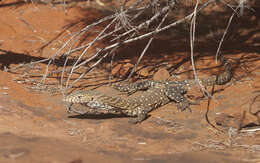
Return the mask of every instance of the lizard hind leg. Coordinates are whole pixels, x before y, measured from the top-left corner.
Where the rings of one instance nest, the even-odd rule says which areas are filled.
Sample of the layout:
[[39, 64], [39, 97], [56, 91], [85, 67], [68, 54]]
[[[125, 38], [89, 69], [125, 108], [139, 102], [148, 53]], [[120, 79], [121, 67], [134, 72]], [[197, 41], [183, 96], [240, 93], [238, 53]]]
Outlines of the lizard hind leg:
[[138, 92], [138, 89], [136, 85], [132, 83], [124, 82], [122, 82], [118, 84], [114, 84], [112, 87], [117, 90], [121, 92], [127, 92], [128, 94], [129, 95], [130, 95], [136, 92], [137, 90]]
[[129, 96], [130, 95], [138, 91], [142, 91], [146, 90], [150, 88], [152, 84], [152, 82], [148, 80], [143, 80], [145, 81], [141, 81], [133, 83], [126, 82], [122, 82], [118, 84], [115, 84], [114, 83], [113, 88], [121, 92], [127, 92]]

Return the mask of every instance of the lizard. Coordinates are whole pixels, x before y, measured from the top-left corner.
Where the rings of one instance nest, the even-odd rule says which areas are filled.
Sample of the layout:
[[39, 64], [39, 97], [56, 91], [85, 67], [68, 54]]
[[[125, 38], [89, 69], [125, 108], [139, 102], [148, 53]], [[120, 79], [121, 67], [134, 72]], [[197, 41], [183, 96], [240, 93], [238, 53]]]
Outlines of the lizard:
[[[188, 108], [190, 111], [190, 104], [192, 104], [184, 95], [191, 87], [197, 83], [195, 80], [171, 81], [160, 81], [147, 80], [134, 83], [122, 83], [112, 86], [116, 89], [123, 92], [133, 93], [140, 90], [146, 90], [139, 96], [133, 98], [123, 99], [119, 97], [113, 97], [106, 95], [94, 90], [84, 91], [78, 91], [67, 96], [62, 100], [71, 104], [68, 108], [68, 111], [72, 111], [77, 113], [84, 114], [83, 113], [71, 108], [71, 105], [75, 103], [79, 103], [88, 106], [97, 110], [105, 110], [110, 113], [122, 113], [132, 117], [138, 117], [129, 122], [140, 123], [147, 118], [149, 112], [158, 107], [166, 104], [172, 101], [176, 102], [179, 109], [184, 110]], [[231, 66], [227, 59], [222, 56], [219, 58], [224, 65], [225, 71], [218, 76], [212, 76], [208, 78], [198, 80], [202, 85], [206, 86], [215, 84], [220, 85], [224, 84], [231, 80], [232, 75]]]
[[[78, 91], [71, 94], [62, 99], [63, 101], [69, 103], [67, 110], [69, 112], [74, 112], [80, 114], [84, 114], [87, 112], [82, 112], [71, 107], [73, 104], [77, 103], [85, 105], [91, 108], [93, 108], [97, 111], [105, 111], [109, 113], [115, 114], [120, 113], [127, 115], [128, 116], [137, 117], [128, 121], [131, 123], [140, 123], [148, 117], [148, 113], [157, 107], [162, 106], [170, 102], [170, 98], [165, 95], [166, 85], [162, 84], [158, 84], [143, 92], [141, 96], [139, 96], [132, 98], [124, 99], [119, 97], [115, 97], [109, 96], [95, 90]], [[180, 87], [174, 87], [171, 91], [172, 94], [179, 94], [176, 102], [184, 104], [189, 107], [189, 101], [181, 95], [184, 90]]]

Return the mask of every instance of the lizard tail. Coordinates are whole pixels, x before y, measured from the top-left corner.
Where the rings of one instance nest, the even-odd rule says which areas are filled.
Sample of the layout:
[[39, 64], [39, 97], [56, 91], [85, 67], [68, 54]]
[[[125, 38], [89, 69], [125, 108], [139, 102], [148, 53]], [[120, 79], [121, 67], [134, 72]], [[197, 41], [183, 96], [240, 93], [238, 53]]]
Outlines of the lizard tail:
[[232, 74], [232, 70], [231, 65], [228, 59], [226, 59], [222, 54], [219, 56], [219, 60], [220, 60], [222, 65], [224, 65], [224, 72], [220, 73], [219, 75], [215, 75], [208, 78], [203, 79], [199, 79], [199, 83], [200, 81], [202, 85], [206, 86], [210, 86], [215, 84], [216, 85], [222, 85], [230, 81], [233, 75]]
[[226, 59], [221, 53], [220, 58], [220, 60], [222, 64], [223, 66], [224, 64], [224, 67], [225, 71], [219, 75], [217, 76], [216, 80], [216, 84], [218, 85], [222, 85], [230, 81], [233, 75], [232, 74], [232, 70], [231, 65], [228, 59]]

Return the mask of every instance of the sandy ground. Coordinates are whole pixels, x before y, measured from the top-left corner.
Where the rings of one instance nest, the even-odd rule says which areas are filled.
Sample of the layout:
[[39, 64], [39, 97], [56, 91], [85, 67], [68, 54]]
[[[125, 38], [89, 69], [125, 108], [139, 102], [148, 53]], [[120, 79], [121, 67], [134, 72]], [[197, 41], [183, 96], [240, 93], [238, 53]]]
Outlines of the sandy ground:
[[[251, 31], [244, 30], [244, 38], [238, 41], [242, 44], [232, 43], [225, 45], [226, 53], [229, 58], [240, 60], [236, 65], [232, 62], [234, 70], [234, 77], [230, 83], [224, 86], [216, 86], [217, 93], [215, 93], [210, 105], [210, 111], [208, 115], [210, 122], [225, 132], [223, 133], [213, 128], [206, 122], [205, 116], [208, 100], [202, 100], [199, 105], [192, 106], [192, 113], [185, 111], [180, 113], [172, 103], [164, 106], [152, 112], [150, 117], [141, 124], [133, 125], [128, 123], [129, 117], [105, 116], [91, 116], [83, 118], [75, 116], [68, 116], [64, 104], [61, 100], [61, 95], [53, 95], [47, 92], [38, 92], [27, 89], [28, 85], [16, 81], [18, 74], [3, 71], [13, 66], [48, 57], [64, 43], [70, 32], [65, 30], [67, 34], [55, 40], [56, 36], [63, 31], [67, 25], [87, 17], [86, 21], [95, 20], [95, 15], [100, 13], [92, 9], [85, 9], [83, 13], [79, 7], [72, 7], [65, 10], [61, 7], [53, 7], [49, 5], [29, 4], [23, 4], [23, 1], [10, 1], [0, 2], [0, 69], [0, 162], [44, 162], [60, 163], [107, 162], [201, 162], [260, 162], [260, 132], [249, 132], [248, 129], [255, 129], [260, 123], [255, 115], [250, 114], [248, 110], [252, 104], [252, 112], [259, 113], [260, 70], [259, 49], [259, 29], [260, 23], [254, 15], [250, 17], [250, 22], [257, 22], [252, 27]], [[174, 54], [189, 54], [187, 50], [180, 53], [151, 49], [157, 54], [168, 53], [164, 59]], [[214, 66], [213, 57], [205, 62], [198, 62], [198, 66]], [[98, 89], [105, 92], [118, 93], [108, 86], [104, 86]], [[51, 45], [39, 51], [49, 40], [54, 40]], [[189, 93], [197, 96], [201, 96], [197, 88]], [[166, 73], [159, 73], [155, 78], [165, 78]], [[130, 49], [125, 48], [126, 56], [131, 54]], [[236, 133], [233, 129], [242, 129], [240, 133]], [[153, 61], [144, 59], [144, 64]], [[185, 67], [176, 71], [184, 71]], [[104, 71], [97, 69], [95, 73]]]

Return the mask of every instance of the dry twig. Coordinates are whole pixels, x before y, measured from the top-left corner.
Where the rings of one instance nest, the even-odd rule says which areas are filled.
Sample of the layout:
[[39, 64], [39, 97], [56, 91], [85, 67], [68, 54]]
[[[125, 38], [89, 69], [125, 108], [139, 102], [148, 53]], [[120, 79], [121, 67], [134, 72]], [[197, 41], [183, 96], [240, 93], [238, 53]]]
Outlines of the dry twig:
[[[142, 40], [149, 39], [144, 49], [140, 55], [134, 67], [129, 74], [128, 79], [134, 74], [143, 57], [153, 40], [155, 35], [159, 35], [162, 32], [175, 27], [180, 24], [190, 20], [190, 35], [191, 57], [192, 65], [194, 72], [195, 79], [198, 78], [195, 70], [194, 55], [194, 48], [195, 34], [196, 20], [200, 12], [202, 11], [211, 4], [215, 5], [215, 0], [209, 0], [205, 2], [197, 0], [192, 12], [188, 11], [186, 15], [176, 20], [175, 18], [167, 18], [170, 14], [174, 15], [180, 9], [185, 9], [185, 5], [180, 6], [184, 8], [178, 8], [181, 4], [185, 4], [185, 1], [169, 0], [168, 1], [152, 0], [148, 1], [138, 0], [131, 4], [128, 0], [122, 0], [119, 8], [110, 15], [104, 17], [95, 22], [89, 24], [71, 36], [55, 54], [48, 58], [40, 61], [29, 63], [30, 64], [35, 64], [44, 62], [48, 62], [44, 74], [42, 74], [42, 84], [51, 75], [57, 73], [61, 73], [61, 88], [63, 93], [74, 85], [79, 81], [106, 58], [109, 57], [114, 58], [116, 55], [116, 49], [120, 49], [122, 46]], [[238, 13], [238, 9], [244, 8], [246, 1], [244, 0], [240, 0], [238, 6], [234, 7], [222, 0], [220, 2], [231, 8], [234, 12], [230, 19], [229, 23], [217, 49], [216, 56], [217, 57], [226, 34], [233, 18]], [[50, 65], [58, 58], [65, 58], [63, 66], [53, 70], [50, 70]], [[94, 38], [85, 44], [77, 45], [86, 34], [94, 35]], [[90, 49], [97, 49], [93, 55], [89, 53]], [[75, 60], [73, 64], [68, 62], [73, 59], [73, 54], [77, 54], [74, 58]], [[71, 81], [74, 74], [78, 74], [77, 78], [73, 81]], [[101, 29], [101, 31], [97, 33], [91, 29]], [[106, 43], [104, 47], [100, 47], [105, 43]], [[78, 54], [75, 52], [81, 52]], [[204, 92], [206, 92], [203, 87]]]

